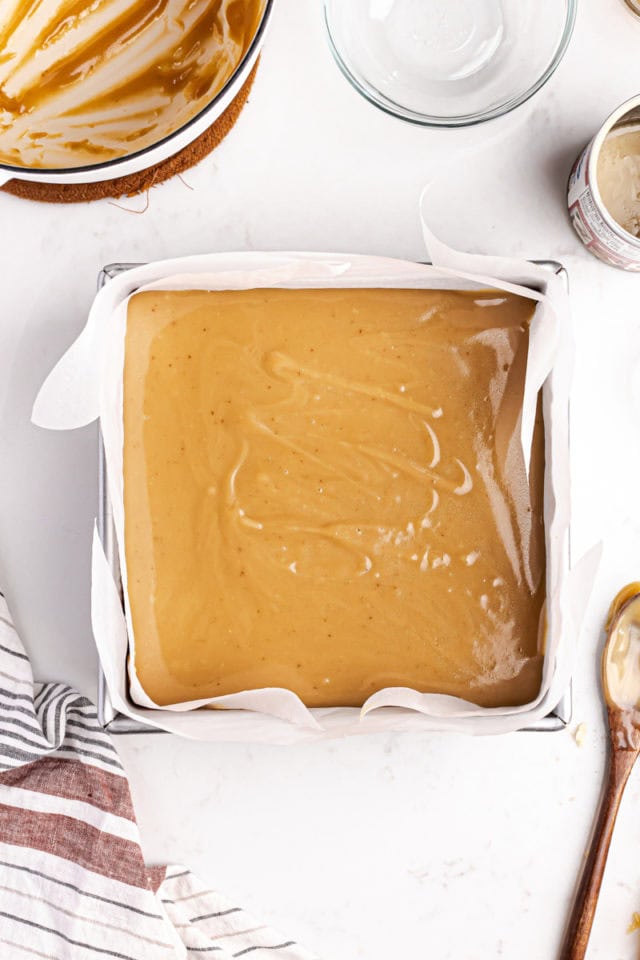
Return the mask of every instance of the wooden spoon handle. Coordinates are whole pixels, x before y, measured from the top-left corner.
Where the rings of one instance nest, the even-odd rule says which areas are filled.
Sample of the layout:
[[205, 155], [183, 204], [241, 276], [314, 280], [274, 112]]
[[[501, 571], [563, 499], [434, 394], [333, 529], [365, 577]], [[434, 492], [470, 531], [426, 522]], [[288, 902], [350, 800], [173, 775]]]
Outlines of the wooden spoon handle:
[[607, 779], [590, 846], [577, 891], [572, 913], [559, 960], [584, 960], [592, 927], [614, 827], [624, 790], [638, 753], [632, 749], [622, 750], [614, 748], [609, 757]]

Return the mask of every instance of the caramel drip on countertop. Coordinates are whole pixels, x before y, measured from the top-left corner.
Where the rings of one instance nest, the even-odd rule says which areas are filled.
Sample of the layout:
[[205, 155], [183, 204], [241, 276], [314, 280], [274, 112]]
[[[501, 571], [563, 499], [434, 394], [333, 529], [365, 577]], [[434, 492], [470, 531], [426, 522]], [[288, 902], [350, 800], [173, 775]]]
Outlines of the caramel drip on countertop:
[[5, 26], [0, 31], [0, 162], [33, 167], [69, 167], [109, 159], [138, 150], [173, 132], [198, 113], [229, 78], [251, 43], [264, 11], [265, 0], [81, 0], [0, 1], [0, 14], [6, 6]]
[[544, 597], [543, 430], [539, 414], [529, 484], [526, 478], [518, 434], [532, 304], [511, 295], [403, 290], [255, 290], [231, 292], [152, 292], [135, 295], [129, 304], [124, 383], [124, 454], [126, 555], [137, 674], [147, 693], [160, 705], [259, 687], [278, 686], [295, 690], [308, 705], [360, 705], [374, 691], [392, 685], [451, 694], [485, 705], [521, 704], [533, 700], [540, 686], [542, 658], [538, 641]]

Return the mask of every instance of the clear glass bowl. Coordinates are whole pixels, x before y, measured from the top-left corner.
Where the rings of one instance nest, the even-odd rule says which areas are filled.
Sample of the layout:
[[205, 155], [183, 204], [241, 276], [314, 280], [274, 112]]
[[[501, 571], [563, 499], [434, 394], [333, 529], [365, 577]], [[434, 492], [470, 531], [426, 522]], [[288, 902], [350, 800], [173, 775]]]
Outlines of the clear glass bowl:
[[339, 67], [358, 92], [381, 109], [400, 118], [425, 126], [454, 127], [474, 124], [503, 115], [526, 101], [546, 83], [563, 57], [572, 35], [578, 0], [325, 0], [325, 16], [331, 48]]

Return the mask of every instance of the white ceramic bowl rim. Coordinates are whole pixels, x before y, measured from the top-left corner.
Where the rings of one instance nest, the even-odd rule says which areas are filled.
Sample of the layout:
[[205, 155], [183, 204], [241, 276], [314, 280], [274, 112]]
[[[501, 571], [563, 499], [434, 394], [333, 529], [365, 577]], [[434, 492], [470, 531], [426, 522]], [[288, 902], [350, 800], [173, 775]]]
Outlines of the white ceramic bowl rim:
[[[94, 175], [101, 170], [109, 174], [104, 179], [115, 179], [114, 168], [131, 164], [156, 151], [162, 152], [162, 157], [152, 158], [149, 164], [137, 163], [134, 170], [141, 170], [171, 156], [180, 149], [196, 139], [208, 125], [202, 123], [209, 114], [213, 113], [229, 91], [243, 75], [247, 67], [254, 63], [263, 41], [268, 22], [272, 12], [275, 0], [266, 0], [265, 8], [257, 30], [244, 55], [223, 86], [201, 110], [181, 126], [161, 139], [137, 151], [94, 164], [75, 167], [43, 168], [26, 167], [0, 163], [0, 184], [10, 179], [20, 179], [41, 180], [53, 182], [59, 178], [73, 177], [75, 182], [82, 182], [82, 174], [90, 174], [92, 180], [99, 179]], [[182, 141], [174, 151], [162, 149], [178, 139]], [[188, 135], [193, 127], [193, 136]], [[212, 117], [211, 124], [218, 118]], [[133, 167], [127, 172], [133, 172]]]

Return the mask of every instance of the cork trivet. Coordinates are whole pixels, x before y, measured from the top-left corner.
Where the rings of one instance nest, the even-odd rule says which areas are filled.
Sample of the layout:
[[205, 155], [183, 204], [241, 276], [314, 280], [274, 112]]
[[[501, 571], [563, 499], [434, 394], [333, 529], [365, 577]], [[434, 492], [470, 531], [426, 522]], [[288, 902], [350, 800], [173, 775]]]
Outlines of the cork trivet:
[[247, 100], [254, 80], [258, 64], [256, 64], [239, 92], [229, 106], [200, 137], [170, 158], [142, 171], [115, 179], [83, 184], [51, 184], [11, 180], [0, 189], [21, 198], [42, 202], [57, 203], [74, 203], [136, 195], [149, 189], [192, 167], [209, 154], [230, 132]]

